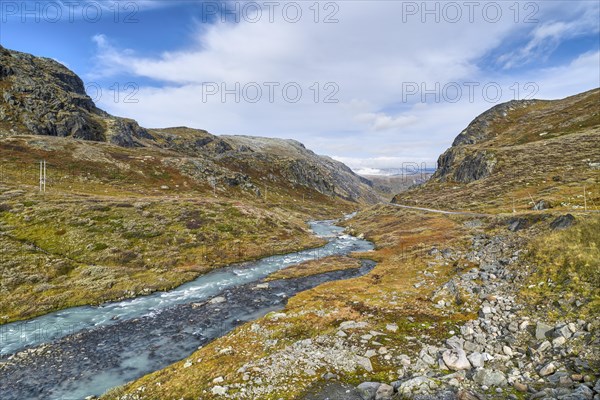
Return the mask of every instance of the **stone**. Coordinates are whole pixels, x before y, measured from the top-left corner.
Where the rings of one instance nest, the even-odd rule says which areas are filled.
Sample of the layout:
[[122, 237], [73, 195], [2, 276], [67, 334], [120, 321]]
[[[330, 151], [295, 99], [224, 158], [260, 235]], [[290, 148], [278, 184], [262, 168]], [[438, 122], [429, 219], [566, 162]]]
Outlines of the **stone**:
[[409, 356], [403, 354], [399, 356], [398, 355], [399, 362], [400, 360], [401, 365], [406, 366], [410, 366], [411, 364], [411, 360]]
[[428, 378], [423, 376], [419, 376], [411, 379], [401, 384], [398, 390], [399, 393], [403, 395], [409, 395], [412, 393], [417, 392], [428, 391], [429, 389], [433, 389], [437, 387], [437, 384], [432, 380]]
[[329, 372], [324, 374], [323, 373], [322, 378], [325, 380], [335, 380], [339, 379], [339, 376], [335, 374]]
[[584, 384], [580, 384], [577, 388], [573, 394], [574, 395], [579, 397], [573, 397], [577, 399], [590, 400], [594, 398], [594, 392], [589, 387]]
[[261, 284], [257, 284], [254, 288], [256, 290], [268, 289], [269, 287], [269, 283], [259, 283]]
[[545, 341], [540, 344], [540, 345], [537, 349], [538, 352], [542, 353], [546, 351], [547, 350], [552, 347], [551, 343], [549, 341]]
[[218, 296], [216, 297], [215, 297], [210, 300], [209, 301], [210, 304], [218, 304], [226, 302], [226, 298], [222, 296]]
[[435, 364], [435, 359], [428, 354], [426, 352], [421, 358], [421, 360], [425, 363], [429, 365], [431, 365]]
[[540, 200], [534, 205], [533, 210], [540, 211], [550, 208], [550, 204], [546, 201], [544, 200]]
[[541, 340], [546, 338], [546, 334], [554, 329], [553, 328], [553, 327], [544, 323], [540, 322], [537, 322], [535, 334], [536, 339]]
[[570, 387], [573, 383], [572, 379], [568, 376], [561, 376], [559, 379], [558, 384], [559, 386], [564, 387]]
[[483, 306], [481, 310], [479, 314], [480, 314], [480, 317], [485, 318], [487, 318], [493, 311], [491, 307], [489, 306]]
[[339, 330], [336, 334], [338, 337], [343, 337], [341, 338], [347, 337], [347, 335], [343, 330]]
[[364, 400], [375, 400], [377, 391], [381, 385], [381, 383], [375, 382], [364, 382], [357, 386], [357, 390], [359, 394], [362, 398]]
[[473, 380], [478, 384], [482, 386], [493, 387], [493, 386], [498, 387], [506, 386], [507, 382], [505, 374], [501, 371], [484, 369], [478, 369], [473, 376]]
[[526, 228], [528, 224], [526, 219], [522, 218], [514, 218], [516, 219], [511, 219], [508, 223], [508, 229], [512, 232], [516, 232], [518, 231]]
[[211, 391], [213, 395], [226, 395], [227, 391], [227, 388], [222, 386], [217, 386], [219, 385], [215, 386], [214, 386]]
[[393, 386], [385, 384], [381, 384], [377, 390], [375, 396], [375, 400], [391, 400], [393, 395], [394, 395], [394, 390]]
[[340, 324], [339, 329], [342, 330], [348, 330], [365, 328], [369, 325], [365, 322], [345, 321]]
[[484, 355], [478, 352], [474, 352], [476, 353], [473, 353], [467, 357], [469, 361], [474, 368], [483, 368], [484, 366], [485, 360]]
[[471, 365], [468, 359], [467, 359], [465, 351], [459, 348], [455, 348], [453, 349], [444, 351], [442, 354], [442, 358], [444, 362], [448, 368], [455, 371], [462, 370], [466, 370], [471, 369]]
[[558, 385], [561, 377], [568, 377], [569, 374], [566, 372], [558, 371], [553, 374], [549, 376], [546, 377], [547, 380], [554, 385]]
[[556, 366], [551, 362], [541, 368], [539, 372], [539, 375], [543, 377], [546, 376], [553, 374], [556, 370]]
[[520, 392], [526, 393], [528, 390], [528, 385], [519, 382], [515, 382], [513, 385], [516, 390]]
[[465, 341], [464, 346], [464, 350], [471, 352], [477, 351], [480, 350], [480, 346], [470, 341]]
[[462, 389], [463, 390], [459, 390], [456, 396], [456, 400], [482, 400], [482, 397], [476, 394], [466, 390]]
[[464, 339], [454, 336], [453, 336], [445, 341], [449, 348], [463, 349], [464, 343], [465, 342]]
[[371, 362], [368, 358], [358, 356], [356, 359], [357, 364], [368, 372], [372, 372], [373, 370], [373, 368]]
[[398, 329], [398, 325], [394, 324], [387, 324], [385, 329], [391, 332], [396, 332]]
[[564, 336], [560, 336], [554, 339], [553, 338], [552, 345], [554, 347], [559, 347], [565, 344], [566, 343], [566, 339]]
[[508, 346], [503, 346], [503, 350], [504, 354], [510, 357], [512, 357], [513, 356], [513, 352], [511, 348]]
[[566, 339], [568, 339], [572, 337], [572, 333], [570, 328], [569, 325], [565, 325], [563, 326], [557, 330], [558, 335], [559, 334]]
[[550, 223], [550, 228], [553, 230], [558, 230], [565, 229], [571, 226], [575, 222], [575, 218], [574, 216], [570, 214], [565, 214], [567, 215], [560, 216], [558, 217]]

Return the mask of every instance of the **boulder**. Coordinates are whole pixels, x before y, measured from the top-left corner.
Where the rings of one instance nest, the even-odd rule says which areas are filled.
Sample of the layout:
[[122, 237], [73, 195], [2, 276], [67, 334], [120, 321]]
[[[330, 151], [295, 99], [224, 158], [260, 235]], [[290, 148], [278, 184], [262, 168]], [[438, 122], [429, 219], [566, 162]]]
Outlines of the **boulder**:
[[523, 229], [527, 228], [528, 224], [527, 220], [523, 218], [515, 218], [508, 221], [508, 229], [512, 232], [516, 232]]
[[357, 389], [359, 393], [363, 400], [375, 400], [377, 391], [381, 385], [381, 383], [375, 382], [364, 382], [357, 386]]
[[575, 217], [571, 214], [565, 214], [567, 215], [560, 216], [558, 217], [550, 223], [550, 227], [552, 230], [556, 230], [565, 229], [569, 227], [575, 223]]
[[444, 351], [442, 355], [442, 359], [448, 368], [455, 371], [462, 370], [466, 370], [471, 369], [471, 364], [467, 358], [465, 351], [459, 348], [455, 348], [453, 349]]
[[502, 387], [507, 385], [506, 375], [502, 371], [484, 369], [480, 369], [476, 371], [472, 379], [478, 384], [482, 386], [492, 387], [493, 386], [498, 387]]
[[357, 364], [368, 372], [372, 372], [373, 370], [373, 368], [371, 362], [368, 358], [357, 356], [356, 359]]
[[556, 366], [551, 362], [542, 367], [539, 372], [539, 375], [543, 377], [546, 376], [553, 374], [556, 370]]
[[381, 384], [377, 390], [375, 397], [375, 400], [391, 400], [393, 395], [394, 395], [394, 390], [393, 386], [385, 384]]
[[541, 340], [546, 338], [546, 334], [554, 329], [552, 326], [546, 324], [541, 322], [537, 322], [536, 329], [535, 333], [536, 339]]
[[474, 352], [476, 353], [473, 353], [467, 357], [471, 364], [474, 368], [482, 368], [484, 367], [485, 359], [484, 355], [478, 352]]
[[398, 392], [403, 395], [409, 395], [414, 392], [425, 393], [429, 392], [430, 389], [434, 389], [438, 386], [434, 381], [428, 378], [423, 376], [419, 376], [411, 379], [401, 384]]

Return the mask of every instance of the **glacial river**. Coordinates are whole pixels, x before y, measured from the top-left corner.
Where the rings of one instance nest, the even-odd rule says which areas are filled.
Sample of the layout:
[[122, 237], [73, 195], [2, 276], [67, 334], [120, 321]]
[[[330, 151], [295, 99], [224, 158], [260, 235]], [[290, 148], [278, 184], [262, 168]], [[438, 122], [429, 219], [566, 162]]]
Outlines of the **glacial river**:
[[[257, 319], [271, 311], [282, 309], [290, 296], [325, 282], [364, 275], [374, 267], [374, 262], [364, 261], [361, 268], [325, 273], [309, 277], [273, 281], [267, 286], [256, 286], [264, 278], [278, 270], [317, 258], [373, 249], [372, 243], [343, 233], [343, 228], [334, 225], [334, 221], [319, 221], [309, 224], [315, 235], [327, 239], [328, 243], [322, 247], [281, 255], [267, 257], [256, 261], [232, 265], [206, 274], [173, 290], [93, 307], [89, 306], [70, 308], [25, 321], [0, 326], [0, 391], [2, 400], [43, 399], [82, 399], [90, 395], [101, 395], [107, 390], [167, 366], [190, 355], [199, 347], [227, 333], [240, 324]], [[218, 297], [217, 301], [207, 301]]]

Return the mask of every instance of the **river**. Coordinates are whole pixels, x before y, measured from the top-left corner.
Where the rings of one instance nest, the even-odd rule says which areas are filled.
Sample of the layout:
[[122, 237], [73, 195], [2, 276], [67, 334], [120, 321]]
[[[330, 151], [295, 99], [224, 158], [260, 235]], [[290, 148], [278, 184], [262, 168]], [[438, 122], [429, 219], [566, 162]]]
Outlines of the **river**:
[[256, 285], [264, 278], [278, 270], [319, 257], [348, 254], [353, 251], [367, 251], [373, 249], [372, 243], [343, 233], [343, 228], [334, 225], [334, 221], [318, 221], [309, 223], [314, 234], [328, 240], [327, 244], [319, 248], [268, 257], [219, 269], [169, 291], [107, 304], [97, 307], [88, 306], [65, 309], [29, 320], [0, 326], [0, 391], [2, 400], [43, 399], [69, 400], [81, 399], [91, 395], [101, 395], [109, 389], [165, 367], [188, 356], [201, 346], [227, 333], [240, 324], [257, 319], [271, 311], [282, 309], [290, 296], [325, 282], [364, 275], [374, 267], [374, 262], [363, 261], [361, 268], [327, 273], [306, 277], [268, 282], [268, 287]]

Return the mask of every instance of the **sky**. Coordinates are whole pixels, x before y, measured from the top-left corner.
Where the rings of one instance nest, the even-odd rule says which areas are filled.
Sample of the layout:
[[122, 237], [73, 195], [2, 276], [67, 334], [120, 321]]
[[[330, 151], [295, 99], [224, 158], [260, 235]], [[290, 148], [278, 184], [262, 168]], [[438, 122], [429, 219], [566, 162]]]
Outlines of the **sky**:
[[317, 153], [332, 156], [358, 171], [418, 165], [434, 168], [438, 157], [475, 116], [501, 102], [530, 98], [557, 99], [600, 87], [600, 1], [375, 1], [224, 1], [124, 0], [0, 1], [0, 42], [4, 47], [54, 59], [66, 65], [84, 80], [88, 93], [100, 107], [115, 115], [133, 118], [146, 127], [188, 126], [207, 130], [215, 134], [238, 134], [298, 139]]

